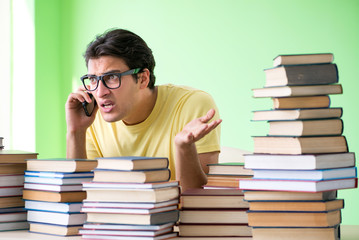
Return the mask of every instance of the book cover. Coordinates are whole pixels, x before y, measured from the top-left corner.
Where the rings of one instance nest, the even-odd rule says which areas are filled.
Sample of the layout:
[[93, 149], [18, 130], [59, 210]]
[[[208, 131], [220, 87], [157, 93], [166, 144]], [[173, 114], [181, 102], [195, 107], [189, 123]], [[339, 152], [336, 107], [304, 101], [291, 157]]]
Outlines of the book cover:
[[334, 58], [333, 54], [331, 53], [310, 53], [308, 54], [281, 54], [276, 56], [273, 60], [273, 66], [275, 67], [281, 65], [289, 65], [308, 64], [318, 64], [329, 63], [333, 62]]
[[122, 156], [120, 157], [113, 157], [97, 158], [98, 162], [98, 164], [97, 168], [103, 169], [122, 170], [140, 170], [157, 169], [161, 169], [168, 168], [169, 164], [168, 158], [162, 157], [152, 157], [130, 156]]
[[60, 172], [88, 172], [93, 170], [97, 165], [97, 161], [95, 160], [83, 159], [74, 159], [58, 158], [55, 158], [51, 159], [28, 159], [26, 160], [27, 166], [27, 170], [30, 171], [39, 171]]

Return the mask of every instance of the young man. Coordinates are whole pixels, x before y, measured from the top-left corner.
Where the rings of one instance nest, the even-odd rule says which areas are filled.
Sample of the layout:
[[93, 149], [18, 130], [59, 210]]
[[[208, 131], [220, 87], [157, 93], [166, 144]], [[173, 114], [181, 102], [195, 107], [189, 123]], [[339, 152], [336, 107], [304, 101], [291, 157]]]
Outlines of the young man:
[[[170, 85], [155, 86], [155, 77], [154, 73], [155, 61], [151, 50], [141, 37], [131, 32], [121, 29], [116, 29], [104, 33], [89, 44], [85, 56], [88, 73], [81, 78], [84, 86], [80, 87], [76, 92], [70, 94], [66, 103], [67, 139], [67, 158], [89, 158], [119, 156], [146, 156], [169, 157], [172, 179], [179, 179], [183, 189], [199, 187], [206, 183], [207, 164], [218, 163], [220, 130], [218, 126], [221, 122], [214, 102], [210, 95], [202, 91], [189, 88]], [[86, 116], [82, 106], [83, 101], [92, 102], [88, 93], [92, 93], [97, 104], [93, 113], [90, 117]]]

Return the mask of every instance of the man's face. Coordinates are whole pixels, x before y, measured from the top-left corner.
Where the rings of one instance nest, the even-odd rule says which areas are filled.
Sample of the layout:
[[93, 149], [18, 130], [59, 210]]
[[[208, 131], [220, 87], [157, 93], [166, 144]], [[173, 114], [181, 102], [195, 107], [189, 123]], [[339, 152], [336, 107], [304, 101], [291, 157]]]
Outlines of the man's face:
[[[92, 92], [98, 104], [103, 119], [108, 122], [113, 122], [123, 120], [125, 123], [132, 124], [136, 123], [136, 116], [138, 113], [140, 104], [138, 98], [140, 89], [139, 84], [135, 82], [132, 75], [121, 76], [121, 86], [116, 89], [109, 89], [103, 85], [102, 81], [100, 81], [97, 89]], [[111, 72], [124, 72], [130, 70], [123, 60], [120, 58], [109, 56], [104, 56], [94, 59], [90, 59], [88, 63], [88, 74], [99, 76]]]

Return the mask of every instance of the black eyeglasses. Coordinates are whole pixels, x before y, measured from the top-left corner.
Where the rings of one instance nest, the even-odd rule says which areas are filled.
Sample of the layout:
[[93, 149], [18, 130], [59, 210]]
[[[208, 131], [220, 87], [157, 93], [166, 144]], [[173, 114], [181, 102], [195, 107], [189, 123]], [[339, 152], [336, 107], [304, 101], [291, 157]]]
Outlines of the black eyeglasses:
[[120, 87], [121, 85], [121, 76], [131, 75], [136, 74], [140, 72], [142, 68], [136, 68], [120, 73], [107, 73], [103, 75], [99, 76], [93, 75], [88, 75], [88, 74], [81, 77], [81, 80], [86, 90], [91, 91], [97, 90], [100, 80], [107, 88], [111, 89], [115, 89]]

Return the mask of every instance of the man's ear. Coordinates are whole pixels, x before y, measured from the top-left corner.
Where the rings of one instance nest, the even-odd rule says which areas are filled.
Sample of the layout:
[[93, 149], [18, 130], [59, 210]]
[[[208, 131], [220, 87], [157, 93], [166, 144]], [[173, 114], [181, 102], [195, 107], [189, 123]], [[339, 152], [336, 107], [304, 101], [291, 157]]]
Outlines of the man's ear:
[[140, 88], [143, 89], [147, 88], [148, 85], [150, 80], [150, 73], [148, 69], [146, 68], [144, 69], [143, 70], [143, 71], [137, 74], [137, 80], [140, 85]]

